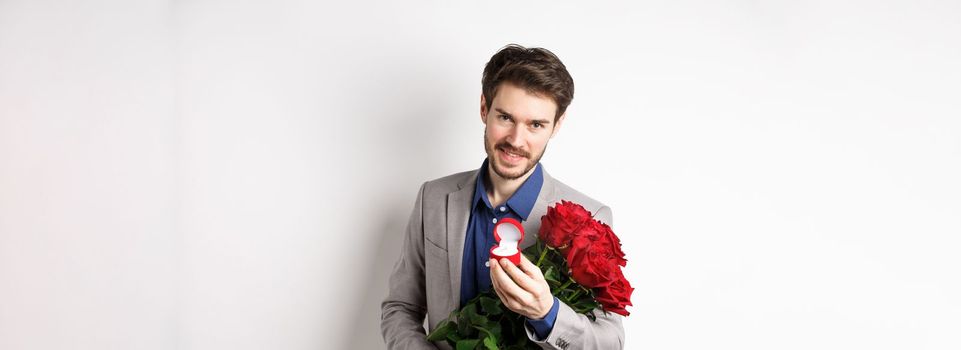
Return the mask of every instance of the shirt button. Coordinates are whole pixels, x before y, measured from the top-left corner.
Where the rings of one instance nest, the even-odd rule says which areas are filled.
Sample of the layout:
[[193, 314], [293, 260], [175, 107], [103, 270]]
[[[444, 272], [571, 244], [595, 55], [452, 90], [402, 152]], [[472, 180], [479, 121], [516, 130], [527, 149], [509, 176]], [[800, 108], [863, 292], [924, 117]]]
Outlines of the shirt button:
[[495, 217], [493, 220], [492, 218], [493, 223], [497, 223], [497, 219]]
[[487, 261], [484, 263], [485, 267], [489, 267], [490, 265], [489, 259], [488, 261]]
[[502, 212], [506, 211], [506, 208], [502, 206], [499, 210]]

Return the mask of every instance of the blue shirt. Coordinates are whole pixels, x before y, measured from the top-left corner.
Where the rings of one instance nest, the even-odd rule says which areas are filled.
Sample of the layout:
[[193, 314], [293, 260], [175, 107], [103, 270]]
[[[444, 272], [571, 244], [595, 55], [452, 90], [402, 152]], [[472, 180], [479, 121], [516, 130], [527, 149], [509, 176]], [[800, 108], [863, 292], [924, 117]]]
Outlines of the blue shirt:
[[[485, 184], [488, 179], [488, 159], [485, 159], [478, 173], [465, 240], [461, 276], [460, 306], [479, 294], [492, 288], [489, 268], [487, 264], [489, 260], [489, 249], [497, 243], [493, 236], [493, 228], [499, 220], [507, 217], [522, 221], [527, 220], [539, 194], [543, 183], [543, 175], [540, 163], [535, 166], [535, 170], [505, 203], [495, 208], [491, 204], [487, 195]], [[553, 328], [560, 302], [555, 298], [552, 308], [542, 320], [527, 319], [527, 322], [534, 330], [539, 339], [545, 339]]]

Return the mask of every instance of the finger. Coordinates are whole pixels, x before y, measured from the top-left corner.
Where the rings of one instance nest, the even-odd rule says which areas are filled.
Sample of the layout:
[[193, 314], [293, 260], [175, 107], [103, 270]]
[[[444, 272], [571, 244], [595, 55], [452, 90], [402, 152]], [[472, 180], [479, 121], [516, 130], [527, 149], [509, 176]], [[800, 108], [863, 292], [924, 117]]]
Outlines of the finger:
[[[503, 292], [510, 297], [519, 300], [523, 300], [523, 296], [530, 294], [516, 284], [507, 273], [504, 272], [502, 268], [503, 264], [497, 264], [496, 268], [492, 270], [491, 274], [493, 283], [498, 283], [501, 290]], [[505, 257], [502, 261], [507, 261], [509, 265], [510, 263]]]
[[491, 274], [493, 288], [505, 307], [510, 310], [519, 314], [524, 314], [525, 310], [523, 306], [524, 305], [519, 296], [511, 294], [505, 290], [509, 287], [504, 287], [504, 283], [506, 283], [521, 291], [523, 290], [516, 286], [498, 262], [494, 259]]
[[518, 285], [525, 290], [534, 294], [539, 289], [539, 285], [530, 276], [526, 274], [517, 267], [508, 261], [507, 264], [502, 264], [503, 268], [507, 273], [513, 280]]
[[490, 274], [492, 285], [495, 289], [495, 290], [499, 288], [499, 284], [495, 274], [499, 274], [498, 269], [499, 266], [496, 260], [490, 258], [488, 263], [490, 270]]
[[490, 258], [491, 276], [492, 286], [495, 292], [501, 300], [504, 305], [511, 305], [512, 298], [508, 296], [504, 293], [497, 277], [497, 275], [503, 275], [504, 273], [502, 269], [500, 269], [499, 265], [496, 260]]
[[526, 274], [535, 280], [544, 279], [542, 271], [532, 262], [528, 259], [521, 253], [521, 260], [520, 269]]
[[501, 300], [501, 301], [506, 303], [506, 299], [507, 300], [500, 290], [500, 289], [499, 285], [495, 282], [494, 282], [492, 278], [492, 288], [497, 295]]
[[499, 276], [505, 273], [500, 267], [499, 263], [495, 259], [490, 259], [489, 263], [490, 270], [491, 282], [493, 287], [498, 293], [502, 293]]

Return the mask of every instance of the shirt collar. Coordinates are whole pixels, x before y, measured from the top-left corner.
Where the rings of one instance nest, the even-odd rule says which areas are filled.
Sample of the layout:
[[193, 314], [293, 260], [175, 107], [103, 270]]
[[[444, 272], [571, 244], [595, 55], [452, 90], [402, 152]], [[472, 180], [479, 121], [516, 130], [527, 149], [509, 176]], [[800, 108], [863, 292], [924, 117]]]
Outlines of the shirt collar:
[[[535, 167], [534, 171], [517, 190], [506, 202], [506, 206], [516, 213], [522, 220], [526, 220], [532, 210], [541, 189], [543, 182], [542, 166], [539, 162]], [[484, 183], [488, 176], [489, 159], [485, 158], [482, 165], [478, 171], [472, 208], [473, 211], [479, 203], [483, 202], [488, 208], [492, 208], [487, 195]]]

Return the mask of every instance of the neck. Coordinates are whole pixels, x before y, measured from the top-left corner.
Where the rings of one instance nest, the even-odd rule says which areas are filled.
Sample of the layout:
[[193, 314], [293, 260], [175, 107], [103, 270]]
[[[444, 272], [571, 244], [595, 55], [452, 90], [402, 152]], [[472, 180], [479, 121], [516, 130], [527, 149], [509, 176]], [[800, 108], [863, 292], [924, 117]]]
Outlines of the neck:
[[507, 179], [500, 176], [493, 171], [493, 165], [489, 165], [487, 170], [489, 182], [486, 187], [487, 195], [492, 206], [496, 207], [502, 204], [515, 193], [520, 186], [531, 176], [536, 169], [536, 166], [520, 177], [515, 179]]

